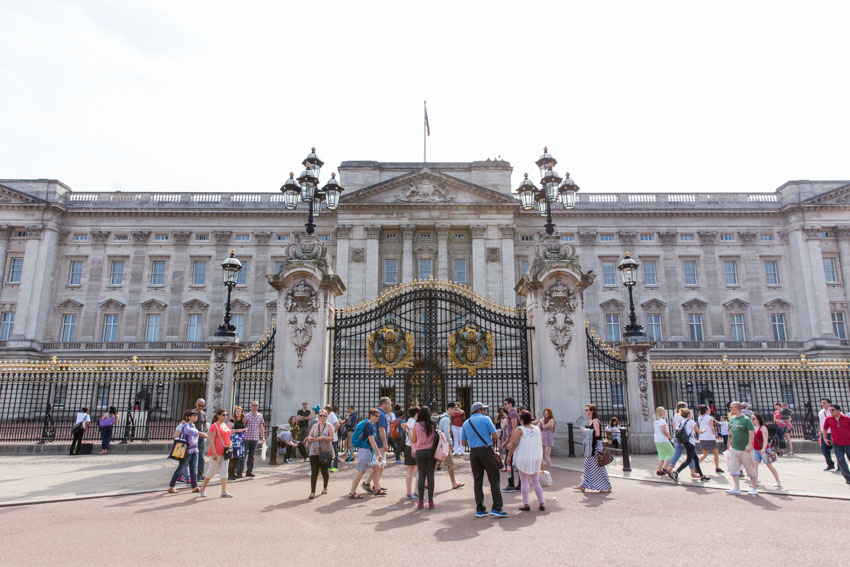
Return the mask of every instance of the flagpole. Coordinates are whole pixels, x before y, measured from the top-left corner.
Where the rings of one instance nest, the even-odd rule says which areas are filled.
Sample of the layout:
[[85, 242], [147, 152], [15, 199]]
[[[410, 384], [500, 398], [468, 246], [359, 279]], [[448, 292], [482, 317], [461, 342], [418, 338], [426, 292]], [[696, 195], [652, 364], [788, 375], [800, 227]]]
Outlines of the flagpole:
[[423, 163], [427, 163], [427, 130], [428, 126], [427, 121], [427, 101], [423, 101], [424, 112], [423, 131]]

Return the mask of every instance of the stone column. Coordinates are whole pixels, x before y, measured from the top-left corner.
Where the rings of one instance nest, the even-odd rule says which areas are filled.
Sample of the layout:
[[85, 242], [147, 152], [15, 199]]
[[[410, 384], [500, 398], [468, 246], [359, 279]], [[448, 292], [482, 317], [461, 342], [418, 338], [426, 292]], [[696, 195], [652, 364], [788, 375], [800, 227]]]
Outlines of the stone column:
[[654, 344], [650, 342], [625, 342], [618, 345], [621, 357], [626, 367], [626, 382], [625, 386], [629, 421], [629, 446], [630, 452], [644, 454], [654, 453], [656, 449], [654, 443], [654, 398], [652, 378], [650, 350]]
[[[185, 336], [181, 336], [181, 320], [183, 313], [182, 301], [184, 289], [186, 289], [185, 275], [188, 263], [188, 245], [191, 234], [189, 231], [176, 231], [171, 233], [171, 237], [173, 244], [173, 257], [176, 262], [170, 275], [168, 302], [161, 331], [162, 337], [166, 340], [186, 340]], [[215, 258], [208, 268], [208, 278], [213, 278], [216, 271]], [[207, 285], [214, 285], [214, 280], [210, 280]]]
[[[336, 232], [336, 257], [335, 272], [345, 281], [351, 281], [349, 274], [349, 267], [350, 257], [352, 253], [350, 245], [350, 241], [352, 233], [352, 226], [345, 224], [337, 225]], [[341, 299], [341, 305], [348, 305], [347, 296]]]
[[[850, 226], [835, 227], [839, 243], [839, 261], [841, 272], [841, 276], [842, 286], [844, 291], [845, 301], [850, 301]], [[0, 274], [4, 273], [0, 266]]]
[[516, 301], [516, 296], [515, 287], [517, 282], [515, 264], [515, 254], [514, 249], [515, 231], [513, 226], [507, 225], [501, 225], [499, 228], [501, 236], [502, 289], [503, 291], [502, 303], [506, 305], [515, 305]]
[[487, 277], [485, 235], [486, 237], [486, 225], [472, 225], [470, 229], [472, 237], [472, 285], [473, 291], [480, 293], [482, 296], [486, 296], [486, 281]]
[[436, 224], [436, 229], [438, 240], [438, 255], [437, 278], [438, 280], [449, 281], [451, 278], [448, 262], [448, 242], [450, 230], [450, 225], [446, 224]]
[[[792, 231], [789, 236], [793, 257], [799, 259], [803, 284], [803, 295], [805, 302], [802, 309], [797, 309], [798, 317], [802, 320], [802, 329], [810, 329], [810, 334], [801, 336], [802, 340], [813, 339], [817, 341], [822, 338], [833, 336], [827, 291], [822, 259], [822, 253], [818, 236], [819, 227], [806, 227], [801, 230]], [[796, 325], [791, 322], [786, 322], [789, 340], [795, 339], [792, 333]]]
[[0, 226], [0, 277], [6, 278], [5, 267], [9, 241], [11, 235], [12, 227], [8, 226]]
[[[148, 265], [147, 249], [150, 231], [133, 231], [131, 235], [133, 247], [129, 277], [127, 279], [128, 285], [127, 304], [124, 317], [124, 328], [139, 329], [139, 320], [141, 312], [140, 306], [143, 294], [149, 285], [150, 279], [145, 279], [146, 266]], [[173, 285], [171, 275], [167, 270], [165, 282], [167, 287]], [[83, 329], [94, 337], [96, 326], [89, 329]], [[169, 262], [166, 269], [173, 270], [173, 265]], [[96, 306], [86, 306], [86, 308], [96, 308]]]
[[227, 337], [209, 337], [207, 346], [211, 349], [209, 374], [205, 398], [207, 403], [207, 414], [210, 419], [217, 409], [223, 408], [230, 412], [233, 406], [235, 358], [241, 348], [240, 344], [235, 338]]
[[281, 425], [305, 400], [311, 406], [325, 402], [324, 387], [330, 372], [330, 337], [328, 329], [333, 323], [336, 297], [345, 292], [345, 287], [339, 277], [333, 274], [329, 265], [326, 249], [314, 238], [303, 235], [298, 243], [289, 246], [288, 257], [280, 273], [267, 276], [268, 281], [278, 292], [278, 329], [276, 337], [272, 401], [272, 414], [270, 425]]
[[254, 249], [254, 275], [248, 286], [252, 305], [244, 333], [244, 339], [262, 337], [266, 330], [265, 309], [260, 310], [255, 308], [264, 305], [267, 291], [264, 286], [257, 284], [259, 274], [266, 274], [274, 269], [274, 264], [270, 259], [270, 248], [269, 244], [272, 233], [268, 231], [254, 231], [253, 236], [255, 244]]
[[35, 274], [38, 292], [33, 294], [30, 306], [30, 321], [34, 322], [33, 326], [27, 325], [27, 338], [36, 341], [43, 341], [49, 321], [57, 276], [61, 240], [66, 233], [61, 233], [55, 222], [45, 223], [42, 235], [39, 252], [39, 264]]
[[366, 276], [365, 281], [365, 294], [364, 299], [370, 299], [375, 297], [379, 294], [381, 280], [380, 276], [381, 272], [380, 259], [380, 246], [381, 226], [377, 225], [365, 226], [367, 239], [366, 246], [366, 256], [364, 266]]
[[[97, 318], [99, 314], [98, 303], [103, 287], [103, 277], [107, 259], [107, 246], [111, 231], [94, 231], [90, 234], [92, 242], [91, 252], [85, 264], [85, 278], [86, 282], [83, 303], [90, 307], [81, 313], [80, 328], [85, 329], [95, 329], [97, 325]], [[136, 340], [127, 338], [127, 335], [136, 335], [135, 329], [123, 324], [123, 331], [119, 336], [121, 340]]]
[[413, 249], [413, 240], [416, 228], [412, 225], [403, 225], [401, 228], [403, 242], [402, 263], [402, 283], [407, 283], [413, 281], [414, 277], [413, 260], [414, 260]]
[[530, 257], [531, 265], [527, 274], [522, 277], [516, 287], [516, 293], [525, 297], [529, 325], [535, 328], [532, 340], [532, 372], [538, 386], [535, 392], [535, 407], [538, 413], [545, 407], [551, 408], [562, 425], [556, 432], [554, 454], [567, 454], [567, 423], [581, 424], [585, 422], [583, 408], [590, 400], [588, 374], [586, 337], [583, 324], [585, 319], [583, 292], [594, 280], [594, 275], [584, 273], [577, 261], [573, 246], [559, 242], [558, 237], [544, 237]]

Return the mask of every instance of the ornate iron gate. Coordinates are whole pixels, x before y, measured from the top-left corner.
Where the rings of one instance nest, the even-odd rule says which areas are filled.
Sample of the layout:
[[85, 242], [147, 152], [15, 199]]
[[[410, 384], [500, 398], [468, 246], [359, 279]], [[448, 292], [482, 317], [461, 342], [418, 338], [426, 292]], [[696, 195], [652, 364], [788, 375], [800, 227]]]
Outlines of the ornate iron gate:
[[597, 336], [592, 328], [586, 325], [588, 368], [588, 376], [591, 402], [597, 407], [600, 418], [605, 426], [612, 417], [617, 417], [622, 426], [628, 425], [628, 419], [626, 387], [626, 374], [625, 363], [621, 360], [617, 351]]
[[448, 402], [455, 401], [468, 412], [473, 402], [480, 401], [490, 406], [493, 416], [505, 396], [513, 396], [519, 405], [530, 408], [533, 400], [529, 364], [529, 328], [524, 310], [493, 304], [466, 287], [452, 282], [430, 280], [403, 284], [387, 291], [375, 300], [362, 305], [337, 310], [333, 330], [331, 379], [328, 399], [343, 410], [352, 404], [362, 417], [368, 408], [375, 407], [383, 395], [406, 407], [427, 405], [433, 410], [442, 412]]
[[276, 327], [274, 322], [261, 339], [241, 352], [235, 364], [234, 375], [234, 406], [241, 406], [247, 414], [250, 409], [250, 403], [257, 400], [259, 404], [258, 411], [263, 414], [266, 429], [270, 428], [272, 384], [273, 379]]

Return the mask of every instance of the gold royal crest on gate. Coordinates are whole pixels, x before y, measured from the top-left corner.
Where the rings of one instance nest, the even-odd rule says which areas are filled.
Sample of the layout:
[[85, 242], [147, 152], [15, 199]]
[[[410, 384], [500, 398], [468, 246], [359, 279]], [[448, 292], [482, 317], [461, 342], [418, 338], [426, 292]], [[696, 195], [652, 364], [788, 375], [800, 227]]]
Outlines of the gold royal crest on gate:
[[473, 323], [466, 323], [462, 329], [450, 333], [448, 337], [448, 351], [450, 362], [453, 367], [466, 369], [469, 376], [475, 376], [478, 370], [491, 367], [494, 350], [493, 345], [493, 336], [491, 332], [484, 332], [480, 327]]
[[395, 322], [386, 322], [381, 328], [368, 334], [367, 339], [367, 354], [370, 365], [374, 368], [383, 369], [387, 376], [392, 376], [396, 369], [409, 368], [413, 366], [414, 346], [414, 334], [410, 332], [404, 332]]

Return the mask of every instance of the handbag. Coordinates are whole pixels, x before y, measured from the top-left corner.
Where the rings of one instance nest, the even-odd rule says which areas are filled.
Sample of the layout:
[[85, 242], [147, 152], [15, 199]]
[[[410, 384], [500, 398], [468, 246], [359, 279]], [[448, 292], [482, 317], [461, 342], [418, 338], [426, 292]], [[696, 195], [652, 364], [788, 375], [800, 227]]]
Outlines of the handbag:
[[768, 460], [768, 462], [771, 463], [775, 462], [778, 459], [777, 454], [772, 451], [771, 451], [767, 454]]
[[102, 428], [106, 428], [114, 426], [115, 418], [111, 417], [107, 417], [109, 418], [103, 418], [99, 420], [99, 426]]
[[437, 461], [442, 461], [448, 456], [449, 452], [449, 446], [447, 440], [445, 436], [442, 432], [438, 430], [436, 434], [438, 438], [437, 444], [434, 456]]
[[73, 427], [71, 431], [72, 436], [84, 430], [84, 423], [85, 419], [83, 421], [76, 423]]
[[185, 458], [188, 447], [188, 442], [181, 438], [173, 440], [173, 444], [168, 458], [176, 460], [181, 461]]
[[614, 458], [608, 450], [608, 449], [603, 447], [603, 451], [597, 454], [597, 462], [599, 467], [604, 467], [612, 462], [613, 462]]
[[228, 447], [224, 447], [224, 451], [221, 457], [225, 460], [230, 460], [233, 454], [232, 447], [230, 446], [226, 446]]
[[496, 458], [499, 469], [505, 468], [503, 462], [499, 454], [495, 450], [490, 443], [487, 442], [480, 434], [477, 430], [472, 423], [470, 418], [468, 421], [470, 426], [482, 442], [487, 446], [491, 447], [493, 454]]
[[319, 453], [318, 455], [319, 459], [319, 463], [325, 465], [331, 464], [333, 460], [333, 450], [324, 450], [326, 441], [319, 442]]
[[548, 470], [544, 470], [539, 473], [539, 481], [542, 487], [550, 487], [552, 484], [552, 479], [551, 474]]

